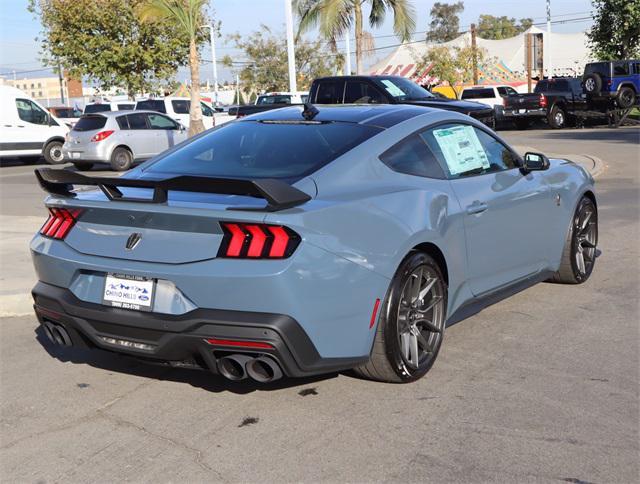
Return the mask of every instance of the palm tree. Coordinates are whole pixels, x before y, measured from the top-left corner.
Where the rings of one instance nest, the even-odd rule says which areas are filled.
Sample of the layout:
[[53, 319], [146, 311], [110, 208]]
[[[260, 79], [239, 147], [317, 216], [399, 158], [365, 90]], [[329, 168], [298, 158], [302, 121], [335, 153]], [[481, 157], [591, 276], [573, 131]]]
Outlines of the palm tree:
[[140, 16], [143, 21], [151, 21], [163, 19], [171, 20], [177, 23], [189, 41], [190, 48], [189, 55], [189, 64], [191, 81], [190, 96], [191, 94], [189, 135], [192, 136], [204, 131], [200, 95], [200, 62], [198, 50], [198, 39], [205, 19], [204, 10], [207, 0], [146, 0], [141, 5], [139, 11]]
[[380, 26], [384, 21], [385, 15], [388, 9], [392, 10], [394, 17], [393, 29], [396, 36], [403, 42], [409, 40], [415, 28], [415, 11], [409, 0], [294, 0], [294, 7], [300, 19], [299, 34], [318, 25], [321, 34], [333, 44], [345, 34], [349, 32], [353, 20], [355, 26], [356, 44], [356, 63], [357, 75], [363, 72], [362, 61], [366, 34], [363, 30], [363, 5], [370, 4], [369, 25], [373, 28]]

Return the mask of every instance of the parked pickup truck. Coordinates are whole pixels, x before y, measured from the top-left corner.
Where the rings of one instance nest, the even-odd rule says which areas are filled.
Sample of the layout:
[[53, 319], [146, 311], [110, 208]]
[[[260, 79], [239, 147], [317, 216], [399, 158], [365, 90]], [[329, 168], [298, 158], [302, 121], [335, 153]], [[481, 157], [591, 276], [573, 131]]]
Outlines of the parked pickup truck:
[[238, 117], [238, 118], [253, 114], [270, 110], [289, 106], [293, 104], [304, 104], [307, 100], [308, 96], [308, 92], [270, 92], [258, 96], [256, 100], [255, 104], [245, 105], [240, 106], [229, 109], [229, 115]]
[[503, 110], [504, 118], [513, 121], [517, 128], [525, 129], [536, 119], [545, 118], [550, 127], [557, 129], [564, 128], [575, 112], [586, 110], [587, 106], [587, 101], [580, 78], [552, 78], [540, 80], [537, 84], [533, 93], [509, 95], [503, 99]]
[[466, 114], [482, 122], [492, 128], [495, 128], [495, 117], [493, 108], [480, 103], [437, 97], [428, 91], [407, 78], [396, 76], [334, 76], [315, 79], [311, 86], [309, 94], [309, 101], [314, 104], [346, 104], [351, 103], [362, 104], [408, 104], [442, 109]]

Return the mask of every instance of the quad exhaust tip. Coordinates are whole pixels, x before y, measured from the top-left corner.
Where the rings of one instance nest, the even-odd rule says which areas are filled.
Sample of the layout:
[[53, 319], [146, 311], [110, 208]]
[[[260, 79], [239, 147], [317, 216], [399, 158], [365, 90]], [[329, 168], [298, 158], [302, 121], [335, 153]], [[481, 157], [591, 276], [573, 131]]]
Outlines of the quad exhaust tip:
[[218, 361], [218, 369], [221, 375], [232, 381], [238, 381], [243, 380], [249, 377], [258, 382], [263, 383], [271, 382], [280, 379], [283, 375], [281, 368], [275, 360], [267, 356], [254, 357], [241, 354], [233, 354], [235, 355], [225, 356]]

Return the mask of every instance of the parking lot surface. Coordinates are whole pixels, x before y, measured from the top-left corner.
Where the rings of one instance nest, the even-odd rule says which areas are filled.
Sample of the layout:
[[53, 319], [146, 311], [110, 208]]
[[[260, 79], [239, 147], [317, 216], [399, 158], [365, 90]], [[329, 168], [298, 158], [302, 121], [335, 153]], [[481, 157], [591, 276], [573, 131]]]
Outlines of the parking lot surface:
[[368, 481], [637, 482], [639, 473], [639, 277], [640, 130], [636, 128], [611, 129], [502, 131], [508, 142], [550, 153], [590, 156], [601, 160], [597, 175], [601, 253], [590, 281], [581, 286], [539, 284], [447, 329], [439, 359], [426, 377], [414, 384], [396, 385], [368, 382], [346, 373], [305, 380], [281, 380], [267, 387], [249, 382], [235, 383], [201, 372], [152, 366], [106, 353], [56, 349], [44, 337], [24, 301], [35, 280], [26, 244], [45, 219], [44, 194], [37, 186], [30, 165], [4, 161], [0, 167], [1, 262], [0, 291], [0, 414], [1, 420], [0, 475], [4, 481], [157, 481]]

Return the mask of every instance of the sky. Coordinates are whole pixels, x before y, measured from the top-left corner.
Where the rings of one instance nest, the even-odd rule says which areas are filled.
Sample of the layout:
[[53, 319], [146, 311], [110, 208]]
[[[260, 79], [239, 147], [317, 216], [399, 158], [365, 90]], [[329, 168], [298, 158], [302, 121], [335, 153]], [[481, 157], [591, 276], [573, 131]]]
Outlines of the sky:
[[[39, 60], [39, 43], [35, 40], [41, 30], [40, 21], [27, 11], [28, 0], [0, 0], [0, 75], [11, 79], [15, 69], [17, 78], [30, 77], [41, 77], [51, 75], [51, 71], [45, 70]], [[215, 19], [221, 21], [221, 38], [216, 41], [216, 50], [219, 59], [228, 54], [240, 59], [241, 55], [227, 40], [228, 36], [235, 33], [246, 35], [260, 28], [262, 23], [276, 32], [284, 32], [284, 0], [211, 0], [210, 5], [213, 10]], [[506, 15], [517, 19], [531, 17], [537, 23], [546, 21], [546, 0], [465, 0], [465, 9], [461, 15], [461, 26], [464, 30], [482, 14], [498, 16]], [[554, 21], [589, 16], [592, 7], [591, 0], [551, 0], [551, 13]], [[385, 46], [393, 46], [399, 42], [392, 35], [392, 16], [388, 15], [383, 26], [371, 32], [375, 39], [376, 53], [365, 62], [370, 65], [392, 52], [393, 48], [384, 49]], [[412, 0], [417, 13], [415, 39], [423, 38], [429, 22], [429, 12], [434, 2], [430, 0]], [[589, 21], [554, 24], [552, 30], [558, 32], [573, 32], [585, 30], [591, 25]], [[220, 82], [232, 79], [234, 73], [219, 65], [218, 74]], [[202, 81], [213, 77], [210, 63], [203, 63], [201, 70]], [[178, 74], [178, 80], [185, 80], [189, 74], [182, 68]], [[211, 56], [209, 48], [205, 47], [202, 52], [203, 58], [209, 60]], [[306, 37], [313, 39], [317, 34], [311, 31]]]

